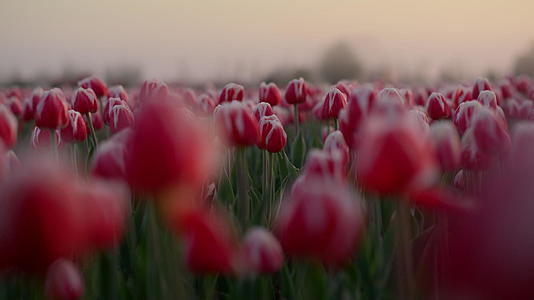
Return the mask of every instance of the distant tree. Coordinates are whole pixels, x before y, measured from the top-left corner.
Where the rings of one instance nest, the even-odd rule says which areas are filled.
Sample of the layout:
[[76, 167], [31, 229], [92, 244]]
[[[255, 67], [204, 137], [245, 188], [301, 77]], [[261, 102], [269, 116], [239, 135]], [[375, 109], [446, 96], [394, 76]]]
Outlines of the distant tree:
[[331, 83], [337, 82], [342, 79], [351, 79], [360, 78], [362, 71], [362, 67], [359, 61], [349, 45], [344, 42], [339, 42], [326, 49], [326, 50], [320, 62], [319, 69], [320, 76], [325, 80]]
[[531, 76], [534, 76], [534, 42], [529, 49], [524, 53], [517, 58], [515, 62], [514, 71], [517, 74], [523, 74]]

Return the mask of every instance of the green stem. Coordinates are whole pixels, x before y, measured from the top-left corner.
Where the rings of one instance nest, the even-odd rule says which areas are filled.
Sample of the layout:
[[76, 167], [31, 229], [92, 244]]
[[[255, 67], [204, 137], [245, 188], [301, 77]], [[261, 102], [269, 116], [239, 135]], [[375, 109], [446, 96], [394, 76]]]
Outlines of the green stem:
[[246, 148], [238, 148], [237, 151], [237, 168], [238, 176], [237, 189], [238, 196], [238, 214], [242, 222], [243, 228], [246, 228], [249, 222], [250, 212], [250, 201], [248, 193], [249, 192], [248, 173], [245, 154]]
[[299, 113], [298, 104], [294, 104], [294, 120], [296, 128], [296, 135], [298, 136], [300, 132], [300, 126]]
[[415, 299], [415, 286], [413, 266], [412, 251], [411, 239], [412, 237], [411, 229], [410, 208], [409, 204], [400, 199], [399, 198], [397, 210], [397, 220], [398, 222], [397, 227], [398, 231], [396, 236], [397, 238], [397, 243], [398, 285], [400, 299]]
[[92, 116], [90, 112], [88, 112], [87, 115], [88, 123], [90, 131], [93, 144], [93, 147], [96, 148], [98, 143], [98, 142], [92, 119]]

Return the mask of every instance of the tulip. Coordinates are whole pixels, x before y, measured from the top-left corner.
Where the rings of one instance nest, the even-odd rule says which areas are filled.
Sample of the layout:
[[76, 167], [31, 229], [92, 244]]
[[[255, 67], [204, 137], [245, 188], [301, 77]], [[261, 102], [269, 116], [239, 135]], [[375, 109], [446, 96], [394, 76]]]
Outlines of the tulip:
[[522, 102], [518, 104], [518, 113], [517, 111], [518, 118], [525, 120], [529, 120], [533, 118], [534, 116], [534, 106], [532, 101], [530, 100], [523, 100]]
[[75, 92], [72, 98], [72, 109], [81, 113], [81, 114], [94, 113], [98, 110], [98, 100], [96, 95], [94, 91], [89, 88], [85, 89], [80, 86]]
[[294, 79], [289, 82], [286, 88], [285, 94], [284, 97], [287, 103], [290, 104], [300, 104], [306, 102], [307, 94], [307, 84], [302, 77], [298, 79]]
[[5, 147], [9, 148], [13, 148], [17, 141], [18, 127], [18, 123], [16, 118], [10, 110], [4, 105], [0, 104], [0, 141], [2, 141]]
[[211, 175], [216, 161], [214, 151], [210, 144], [212, 140], [210, 133], [201, 120], [186, 114], [185, 109], [166, 99], [159, 101], [148, 101], [138, 111], [131, 136], [128, 140], [126, 148], [125, 165], [126, 175], [129, 185], [136, 190], [141, 190], [154, 192], [181, 184], [191, 184], [195, 186], [201, 184], [206, 177]]
[[250, 112], [242, 102], [232, 101], [233, 102], [223, 104], [216, 107], [214, 114], [215, 118], [223, 128], [227, 138], [233, 145], [243, 147], [256, 145], [259, 140], [259, 132], [258, 123], [255, 117]]
[[284, 256], [281, 245], [275, 237], [270, 232], [263, 228], [259, 227], [255, 227], [248, 230], [240, 246], [238, 255], [239, 259], [239, 267], [242, 274], [248, 275], [267, 274], [276, 272], [282, 267]]
[[112, 112], [113, 107], [117, 105], [120, 105], [127, 106], [127, 104], [119, 98], [109, 98], [106, 102], [104, 106], [103, 113], [103, 120], [105, 124], [111, 125], [113, 121]]
[[303, 169], [306, 176], [311, 176], [333, 180], [341, 182], [345, 181], [347, 177], [347, 167], [344, 161], [343, 153], [338, 151], [330, 152], [324, 150], [314, 149], [308, 153]]
[[168, 96], [169, 94], [169, 90], [167, 86], [164, 82], [157, 80], [152, 80], [148, 81], [144, 81], [142, 86], [139, 92], [139, 100], [142, 104], [150, 101], [154, 99], [158, 101]]
[[379, 114], [369, 118], [363, 129], [362, 138], [363, 143], [359, 146], [356, 167], [356, 173], [359, 183], [366, 188], [382, 194], [401, 194], [412, 189], [430, 184], [436, 177], [436, 165], [431, 145], [415, 119], [401, 113], [400, 115], [383, 116]]
[[492, 156], [485, 152], [480, 149], [477, 144], [473, 134], [473, 130], [468, 130], [462, 138], [461, 164], [464, 169], [471, 170], [484, 170], [490, 167], [493, 161]]
[[282, 151], [286, 144], [287, 136], [285, 131], [280, 121], [276, 115], [269, 115], [261, 118], [259, 124], [259, 130], [260, 138], [258, 146], [260, 149], [264, 149], [269, 152], [274, 153]]
[[241, 85], [233, 83], [229, 83], [224, 86], [219, 95], [219, 100], [218, 104], [221, 104], [225, 102], [231, 102], [235, 100], [238, 101], [242, 101], [244, 97], [244, 87]]
[[93, 122], [93, 128], [97, 131], [103, 128], [104, 124], [103, 117], [102, 119], [102, 114], [99, 112], [95, 112], [97, 113], [91, 114], [92, 124]]
[[472, 90], [467, 88], [462, 87], [458, 87], [452, 96], [452, 100], [453, 104], [452, 106], [455, 110], [461, 103], [466, 102], [472, 100]]
[[18, 117], [19, 116], [22, 114], [22, 109], [23, 111], [22, 105], [19, 99], [19, 98], [12, 96], [13, 97], [9, 97], [5, 103], [6, 106], [8, 106], [13, 114]]
[[288, 199], [281, 206], [275, 224], [275, 232], [285, 253], [290, 256], [300, 258], [316, 260], [327, 266], [339, 266], [348, 261], [355, 251], [363, 231], [365, 221], [359, 198], [352, 196], [345, 185], [338, 182], [309, 177], [304, 182], [305, 188], [293, 189]]
[[425, 134], [429, 132], [430, 130], [430, 124], [432, 121], [431, 119], [424, 108], [418, 106], [411, 109], [407, 112], [408, 116], [413, 119], [416, 120], [419, 126]]
[[56, 129], [61, 128], [67, 125], [69, 119], [68, 118], [67, 110], [68, 110], [65, 97], [62, 91], [58, 88], [54, 88], [43, 93], [37, 106], [35, 112], [35, 122], [36, 126], [40, 128], [51, 129]]
[[98, 177], [117, 180], [125, 180], [126, 173], [125, 172], [125, 154], [127, 150], [126, 145], [127, 140], [130, 136], [132, 131], [131, 129], [125, 129], [114, 135], [109, 139], [99, 145], [94, 155], [91, 170], [92, 175]]
[[110, 88], [107, 96], [109, 97], [107, 98], [118, 98], [127, 103], [128, 103], [129, 98], [127, 93], [123, 86], [121, 85], [117, 85]]
[[339, 118], [339, 127], [344, 136], [345, 140], [350, 148], [356, 147], [358, 143], [358, 139], [355, 138], [360, 127], [362, 121], [373, 107], [376, 98], [376, 94], [373, 87], [370, 85], [361, 85], [354, 89], [349, 97], [347, 105], [344, 109], [340, 111]]
[[132, 112], [127, 105], [120, 105], [113, 106], [110, 113], [110, 117], [111, 121], [110, 126], [111, 133], [114, 134], [120, 131], [130, 127], [134, 124], [134, 116]]
[[484, 106], [492, 109], [496, 109], [497, 107], [497, 101], [496, 94], [492, 91], [485, 90], [480, 92], [478, 97], [477, 100], [479, 102]]
[[234, 257], [236, 250], [234, 233], [230, 225], [223, 215], [208, 212], [201, 210], [197, 210], [189, 213], [183, 217], [183, 221], [185, 230], [184, 237], [184, 255], [186, 267], [192, 272], [201, 274], [212, 273], [220, 273], [227, 274], [233, 272], [234, 268]]
[[205, 93], [201, 94], [198, 98], [198, 104], [202, 113], [208, 115], [212, 114], [215, 107], [215, 101], [209, 94]]
[[[61, 134], [59, 130], [53, 131], [45, 130], [38, 127], [35, 127], [32, 134], [31, 140], [31, 144], [34, 149], [48, 149], [51, 147], [55, 147], [60, 148], [64, 145], [61, 138]], [[53, 133], [53, 137], [52, 138], [51, 133]]]
[[461, 143], [459, 135], [455, 127], [449, 122], [437, 122], [430, 126], [429, 138], [433, 145], [439, 163], [441, 167], [442, 171], [451, 171], [456, 169], [460, 165], [461, 147]]
[[326, 120], [331, 119], [337, 119], [340, 111], [342, 109], [347, 105], [347, 100], [345, 95], [341, 91], [336, 88], [334, 88], [326, 94], [321, 106], [321, 115], [322, 119]]
[[475, 83], [472, 90], [472, 95], [473, 99], [477, 99], [482, 91], [489, 90], [487, 91], [492, 91], [492, 87], [488, 80], [485, 78], [478, 78], [475, 82]]
[[423, 88], [416, 88], [418, 89], [414, 89], [414, 101], [415, 105], [422, 106], [426, 106], [426, 102], [428, 98], [428, 94], [427, 91]]
[[260, 102], [260, 103], [256, 105], [253, 111], [256, 119], [259, 122], [261, 118], [266, 116], [270, 116], [274, 114], [273, 110], [270, 104], [266, 102]]
[[84, 285], [82, 276], [80, 270], [70, 261], [63, 259], [59, 259], [52, 264], [48, 269], [46, 279], [46, 294], [48, 299], [53, 300], [74, 300], [79, 299], [82, 297], [84, 290]]
[[460, 134], [464, 134], [464, 133], [470, 126], [474, 115], [476, 111], [482, 107], [480, 103], [476, 101], [467, 101], [460, 104], [456, 110], [453, 118], [453, 122]]
[[349, 148], [346, 143], [342, 133], [339, 131], [332, 131], [326, 138], [323, 146], [323, 150], [329, 153], [340, 152], [342, 159], [342, 164], [347, 165], [349, 161], [350, 155]]
[[478, 149], [486, 153], [503, 153], [507, 151], [511, 144], [511, 140], [507, 130], [507, 126], [504, 120], [499, 117], [495, 112], [485, 107], [476, 111], [473, 119], [472, 128], [473, 132], [472, 133]]
[[34, 89], [30, 97], [26, 98], [27, 99], [23, 102], [22, 117], [24, 121], [29, 121], [34, 119], [34, 112], [37, 106], [44, 91], [42, 88], [38, 87], [39, 88]]
[[413, 107], [415, 104], [414, 96], [412, 90], [410, 89], [401, 89], [399, 92], [404, 99], [404, 101], [407, 107]]
[[348, 84], [343, 81], [339, 81], [334, 87], [336, 88], [344, 94], [347, 99], [348, 99], [351, 93], [350, 91], [349, 84]]
[[95, 76], [90, 76], [85, 78], [78, 82], [78, 85], [83, 88], [88, 89], [90, 89], [89, 88], [93, 90], [97, 97], [104, 97], [108, 95], [108, 88], [106, 84], [99, 78]]
[[426, 109], [429, 116], [434, 120], [442, 119], [446, 119], [450, 117], [451, 113], [449, 105], [446, 100], [443, 94], [439, 93], [432, 93], [427, 102]]
[[61, 140], [67, 142], [78, 142], [83, 141], [87, 138], [87, 134], [88, 134], [85, 122], [81, 114], [77, 111], [73, 110], [69, 110], [68, 113], [69, 117], [69, 121], [66, 127], [62, 128], [60, 132], [61, 136]]
[[271, 83], [267, 84], [263, 81], [260, 85], [259, 92], [259, 101], [261, 102], [265, 102], [269, 103], [272, 107], [279, 105], [281, 101], [281, 95], [280, 91], [275, 83]]

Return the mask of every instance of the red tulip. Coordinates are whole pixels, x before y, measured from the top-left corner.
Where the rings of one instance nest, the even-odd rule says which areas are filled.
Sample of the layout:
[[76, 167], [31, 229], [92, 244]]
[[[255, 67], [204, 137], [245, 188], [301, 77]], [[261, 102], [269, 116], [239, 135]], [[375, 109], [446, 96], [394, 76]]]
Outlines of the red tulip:
[[83, 212], [80, 208], [81, 203], [78, 198], [76, 179], [70, 172], [55, 165], [52, 159], [48, 159], [30, 163], [12, 173], [4, 185], [0, 187], [2, 196], [1, 207], [3, 221], [0, 225], [0, 268], [13, 267], [25, 271], [44, 271], [53, 262], [60, 258], [68, 258], [80, 252], [85, 245], [84, 236]]
[[473, 130], [467, 130], [462, 139], [461, 165], [464, 169], [471, 170], [484, 170], [490, 167], [493, 160], [492, 156], [485, 152], [480, 150], [477, 144], [473, 134]]
[[276, 153], [282, 151], [286, 144], [287, 136], [282, 124], [276, 115], [271, 115], [260, 118], [259, 127], [260, 141], [258, 145], [259, 148], [266, 150], [272, 153]]
[[34, 112], [37, 106], [44, 91], [42, 88], [38, 87], [38, 88], [34, 89], [30, 97], [26, 98], [26, 99], [23, 103], [22, 113], [22, 117], [24, 121], [29, 121], [34, 119]]
[[432, 183], [436, 176], [436, 165], [431, 145], [415, 119], [403, 113], [386, 117], [379, 115], [373, 115], [366, 123], [362, 135], [362, 143], [358, 150], [356, 169], [357, 178], [360, 184], [366, 188], [382, 194], [399, 194]]
[[44, 129], [38, 128], [40, 127], [35, 127], [32, 134], [31, 142], [33, 149], [49, 149], [50, 147], [54, 147], [61, 148], [63, 144], [61, 138], [61, 134], [59, 130], [54, 130], [54, 138], [52, 141], [50, 130]]
[[239, 251], [239, 264], [240, 272], [247, 275], [252, 275], [273, 273], [281, 269], [283, 263], [284, 255], [280, 244], [276, 238], [271, 233], [265, 229], [260, 227], [255, 227], [248, 230], [241, 244]]
[[99, 78], [95, 76], [90, 76], [83, 79], [79, 82], [78, 83], [79, 86], [86, 89], [90, 88], [94, 91], [97, 97], [102, 97], [107, 96], [108, 92], [108, 88], [106, 84]]
[[97, 97], [95, 93], [92, 89], [88, 88], [86, 89], [82, 87], [77, 89], [72, 97], [72, 109], [81, 113], [82, 114], [93, 113], [97, 112], [98, 108], [98, 101]]
[[426, 106], [426, 102], [428, 98], [428, 94], [426, 90], [427, 89], [421, 88], [416, 88], [418, 89], [414, 89], [414, 101], [415, 105], [422, 106]]
[[69, 117], [69, 121], [66, 127], [60, 130], [61, 136], [61, 140], [67, 142], [77, 142], [84, 141], [87, 137], [88, 132], [86, 126], [85, 122], [81, 114], [74, 110], [69, 110], [68, 113]]
[[4, 105], [0, 104], [0, 139], [7, 148], [13, 148], [17, 141], [18, 127], [18, 123], [16, 118], [10, 110]]
[[54, 88], [43, 93], [37, 106], [35, 110], [35, 123], [37, 127], [49, 129], [54, 129], [61, 128], [67, 125], [68, 121], [68, 116], [67, 111], [68, 109], [65, 97], [62, 91], [58, 88]]
[[215, 118], [225, 131], [227, 139], [234, 145], [243, 147], [256, 145], [259, 140], [259, 132], [258, 123], [255, 118], [242, 102], [233, 101], [231, 102], [222, 104], [216, 107], [214, 114]]
[[270, 104], [266, 102], [259, 102], [255, 107], [253, 111], [256, 119], [259, 122], [262, 117], [266, 116], [270, 116], [274, 114], [273, 110]]
[[125, 191], [121, 187], [102, 181], [93, 180], [85, 182], [78, 193], [82, 204], [85, 231], [84, 238], [86, 239], [87, 249], [102, 250], [118, 246], [126, 229], [126, 222], [129, 211], [129, 203], [127, 199]]
[[473, 99], [477, 99], [479, 96], [480, 92], [484, 91], [485, 90], [492, 91], [492, 87], [488, 80], [485, 78], [478, 78], [475, 82], [475, 83], [472, 90], [472, 95]]
[[336, 88], [344, 94], [347, 99], [348, 99], [351, 93], [350, 90], [349, 85], [342, 81], [339, 81], [334, 87]]
[[110, 119], [110, 128], [112, 135], [120, 131], [130, 127], [134, 124], [134, 116], [132, 112], [127, 105], [116, 105], [112, 107], [109, 115]]
[[332, 119], [337, 119], [340, 111], [342, 109], [347, 105], [347, 100], [345, 95], [341, 91], [336, 88], [334, 88], [326, 94], [324, 99], [321, 105], [321, 116], [323, 120]]
[[219, 102], [217, 103], [221, 104], [225, 102], [231, 102], [235, 100], [238, 101], [242, 101], [244, 97], [244, 87], [241, 85], [233, 83], [229, 83], [224, 86], [219, 95]]
[[109, 98], [105, 103], [103, 111], [103, 120], [105, 124], [111, 125], [113, 121], [112, 114], [112, 110], [114, 106], [119, 105], [127, 106], [127, 104], [119, 98]]
[[460, 87], [458, 87], [454, 93], [452, 97], [453, 107], [455, 110], [461, 103], [465, 102], [473, 100], [472, 99], [472, 90], [468, 88]]
[[496, 109], [497, 107], [497, 100], [496, 95], [493, 91], [489, 91], [485, 90], [487, 91], [481, 91], [478, 96], [477, 101], [481, 103], [483, 106], [488, 107], [492, 109]]
[[354, 253], [363, 231], [365, 220], [358, 198], [351, 195], [345, 185], [332, 181], [310, 177], [304, 181], [305, 188], [293, 189], [289, 198], [282, 204], [275, 222], [275, 232], [286, 254], [295, 257], [316, 260], [328, 266], [338, 266], [348, 261]]
[[298, 79], [294, 79], [289, 82], [286, 88], [284, 97], [286, 102], [289, 104], [300, 104], [306, 102], [307, 94], [307, 84], [302, 77]]
[[348, 146], [352, 148], [356, 146], [358, 142], [355, 137], [362, 121], [373, 107], [376, 98], [376, 94], [373, 87], [370, 85], [361, 85], [354, 89], [349, 97], [347, 105], [344, 109], [340, 111], [339, 118], [339, 123], [340, 129], [343, 134]]
[[127, 180], [131, 187], [137, 190], [156, 192], [160, 190], [182, 184], [191, 184], [196, 186], [202, 183], [204, 179], [212, 174], [216, 160], [214, 151], [211, 145], [212, 139], [210, 132], [201, 120], [188, 114], [185, 109], [166, 99], [159, 101], [150, 101], [144, 104], [138, 111], [131, 136], [128, 140], [126, 148], [125, 167]]
[[103, 115], [99, 112], [97, 112], [91, 115], [91, 116], [93, 124], [93, 128], [97, 131], [103, 128], [104, 126], [104, 122], [102, 116]]
[[344, 165], [348, 164], [350, 156], [349, 148], [346, 143], [342, 133], [339, 131], [332, 131], [326, 138], [323, 146], [323, 150], [329, 153], [340, 152], [342, 159], [342, 164]]
[[9, 107], [11, 111], [15, 116], [20, 116], [22, 113], [22, 109], [23, 111], [22, 105], [19, 99], [19, 98], [12, 96], [13, 97], [9, 97], [5, 103], [5, 105]]
[[510, 82], [506, 80], [507, 81], [503, 81], [499, 84], [499, 88], [501, 92], [503, 97], [505, 100], [513, 97], [515, 93], [514, 87], [513, 86]]
[[157, 101], [167, 97], [169, 94], [169, 90], [166, 84], [161, 81], [157, 80], [152, 80], [148, 81], [144, 81], [144, 82], [139, 92], [139, 100], [142, 104], [150, 101], [154, 99]]
[[399, 92], [404, 99], [405, 105], [408, 107], [413, 107], [415, 104], [414, 96], [412, 90], [410, 89], [401, 89]]
[[432, 121], [430, 117], [428, 115], [425, 108], [421, 107], [418, 106], [411, 109], [407, 112], [408, 116], [413, 119], [416, 120], [419, 126], [425, 134], [429, 132], [430, 128], [430, 124]]
[[46, 279], [46, 294], [48, 299], [53, 300], [74, 300], [79, 299], [82, 297], [84, 290], [84, 285], [82, 276], [78, 268], [70, 261], [63, 259], [59, 259], [52, 264], [48, 269]]
[[483, 107], [475, 112], [473, 119], [472, 127], [473, 133], [472, 133], [478, 149], [486, 153], [504, 153], [510, 148], [511, 140], [507, 130], [507, 126], [504, 120], [499, 117], [495, 112], [490, 109]]
[[452, 171], [459, 167], [461, 155], [461, 143], [459, 135], [455, 127], [449, 122], [438, 122], [431, 125], [430, 128], [429, 137], [434, 147], [437, 159], [441, 167], [442, 171]]
[[451, 112], [449, 105], [446, 100], [442, 93], [432, 93], [427, 102], [426, 109], [428, 114], [433, 120], [444, 119], [450, 118]]
[[185, 263], [190, 272], [203, 274], [208, 273], [221, 273], [225, 274], [233, 272], [234, 268], [234, 257], [236, 250], [236, 243], [233, 230], [228, 222], [223, 216], [216, 213], [211, 213], [201, 210], [195, 210], [185, 215], [183, 220], [185, 231], [184, 235]]
[[265, 102], [269, 103], [273, 107], [280, 104], [281, 100], [281, 95], [280, 91], [275, 83], [271, 83], [267, 84], [263, 81], [260, 85], [259, 92], [259, 101], [261, 102]]
[[132, 131], [131, 129], [125, 129], [114, 135], [109, 139], [100, 144], [99, 144], [94, 156], [91, 168], [91, 173], [95, 176], [108, 179], [121, 180], [125, 180], [126, 173], [125, 172], [125, 154], [127, 150], [126, 146], [127, 140], [130, 136]]
[[520, 107], [519, 103], [516, 99], [512, 98], [510, 99], [509, 99], [504, 103], [503, 108], [505, 112], [507, 117], [512, 118], [520, 118]]
[[458, 130], [460, 134], [464, 134], [465, 131], [470, 127], [474, 113], [483, 106], [479, 102], [475, 101], [467, 101], [460, 104], [456, 110], [453, 119], [454, 124]]
[[108, 98], [118, 98], [122, 100], [127, 103], [128, 103], [129, 98], [127, 93], [123, 86], [121, 85], [117, 85], [110, 88], [108, 94]]
[[347, 167], [344, 161], [343, 153], [338, 151], [330, 152], [324, 150], [314, 149], [308, 153], [303, 169], [306, 176], [310, 176], [343, 182], [347, 179]]
[[209, 94], [205, 93], [201, 94], [198, 98], [198, 104], [202, 113], [207, 114], [212, 114], [215, 107], [215, 101]]

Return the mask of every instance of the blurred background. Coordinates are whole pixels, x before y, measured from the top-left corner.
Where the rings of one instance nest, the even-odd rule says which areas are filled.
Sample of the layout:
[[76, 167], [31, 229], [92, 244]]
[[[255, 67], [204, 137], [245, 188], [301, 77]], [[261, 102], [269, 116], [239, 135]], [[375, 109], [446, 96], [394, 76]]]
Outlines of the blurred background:
[[86, 0], [0, 0], [0, 85], [53, 84], [76, 80], [90, 73], [101, 76], [109, 83], [134, 84], [145, 78], [155, 77], [173, 83], [196, 85], [209, 81], [217, 83], [235, 81], [245, 84], [255, 84], [263, 79], [282, 82], [299, 75], [315, 81], [336, 81], [341, 78], [368, 80], [375, 78], [406, 82], [432, 82], [438, 80], [461, 80], [478, 76], [490, 77], [518, 73], [534, 74], [534, 1], [522, 0], [489, 1], [461, 0], [436, 1], [415, 0], [397, 1], [355, 0], [291, 0], [254, 1], [250, 0], [194, 0], [188, 1]]

